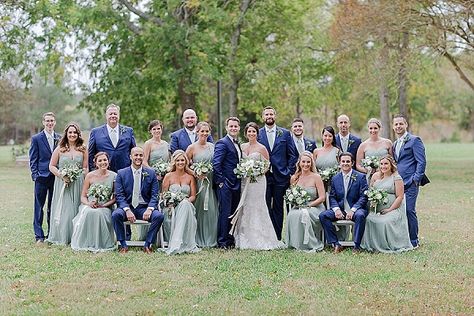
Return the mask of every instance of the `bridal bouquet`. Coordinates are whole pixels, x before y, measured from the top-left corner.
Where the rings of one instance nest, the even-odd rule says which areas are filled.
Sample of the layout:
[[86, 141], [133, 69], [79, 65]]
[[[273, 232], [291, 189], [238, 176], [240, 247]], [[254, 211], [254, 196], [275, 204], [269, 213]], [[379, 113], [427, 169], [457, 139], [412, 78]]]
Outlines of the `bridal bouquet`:
[[195, 172], [196, 176], [204, 176], [213, 170], [213, 166], [211, 162], [209, 161], [201, 161], [199, 162], [194, 163], [191, 165], [191, 169]]
[[154, 170], [156, 174], [157, 175], [163, 177], [168, 171], [169, 163], [161, 159], [160, 159], [151, 166]]
[[181, 192], [165, 191], [162, 195], [163, 202], [165, 206], [170, 207], [175, 207], [188, 196]]
[[66, 182], [66, 186], [68, 186], [68, 184], [73, 182], [77, 179], [78, 179], [81, 174], [82, 176], [83, 170], [77, 164], [73, 163], [65, 165], [63, 168], [62, 167], [59, 171], [64, 180], [69, 180]]
[[369, 156], [361, 160], [362, 165], [366, 168], [370, 167], [371, 168], [374, 170], [375, 170], [379, 167], [380, 163], [380, 158], [375, 156]]
[[237, 176], [237, 178], [244, 178], [249, 177], [251, 183], [257, 182], [257, 178], [262, 175], [268, 170], [269, 166], [269, 161], [265, 160], [259, 160], [248, 158], [244, 158], [240, 160], [237, 166], [234, 170], [234, 172]]
[[95, 198], [99, 203], [103, 203], [108, 201], [112, 195], [112, 191], [110, 186], [104, 184], [94, 183], [89, 187], [88, 192], [88, 196]]
[[303, 206], [307, 204], [310, 200], [311, 198], [307, 191], [306, 191], [302, 188], [300, 186], [294, 185], [287, 189], [284, 198], [286, 202], [287, 203], [298, 208]]
[[388, 195], [386, 191], [372, 187], [370, 187], [368, 191], [367, 189], [364, 193], [368, 198], [369, 203], [370, 201], [370, 206], [374, 211], [376, 214], [377, 210], [377, 205], [381, 203], [388, 203]]
[[325, 169], [319, 170], [318, 171], [321, 177], [324, 182], [330, 182], [333, 176], [337, 174], [339, 171], [339, 167], [337, 166], [333, 166], [335, 167], [330, 167]]

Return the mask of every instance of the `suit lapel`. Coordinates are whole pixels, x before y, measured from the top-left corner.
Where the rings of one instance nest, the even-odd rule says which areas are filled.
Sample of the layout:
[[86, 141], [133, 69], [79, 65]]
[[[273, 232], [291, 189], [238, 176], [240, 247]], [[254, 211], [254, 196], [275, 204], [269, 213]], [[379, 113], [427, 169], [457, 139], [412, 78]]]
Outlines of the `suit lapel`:
[[261, 141], [260, 143], [264, 145], [270, 154], [270, 152], [271, 152], [268, 139], [267, 136], [266, 129], [265, 127], [260, 129]]
[[49, 152], [52, 153], [49, 143], [47, 139], [47, 137], [44, 131], [42, 131], [41, 136], [42, 140], [45, 145], [46, 148], [48, 148]]
[[[102, 130], [103, 136], [104, 136], [106, 140], [107, 139], [109, 143], [112, 148], [116, 148], [114, 147], [109, 135], [107, 127], [107, 124], [105, 124], [104, 126], [103, 124]], [[120, 136], [119, 134], [119, 138], [120, 140]]]

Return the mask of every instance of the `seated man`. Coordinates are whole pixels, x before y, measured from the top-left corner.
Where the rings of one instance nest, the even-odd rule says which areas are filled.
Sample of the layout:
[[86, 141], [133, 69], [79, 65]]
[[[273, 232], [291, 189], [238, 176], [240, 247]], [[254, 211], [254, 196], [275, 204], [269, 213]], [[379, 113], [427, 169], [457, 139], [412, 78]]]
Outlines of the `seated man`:
[[361, 240], [365, 229], [365, 220], [368, 214], [367, 207], [367, 197], [365, 192], [368, 188], [365, 175], [357, 171], [352, 169], [354, 162], [354, 158], [350, 152], [345, 152], [340, 155], [340, 165], [341, 171], [332, 178], [330, 195], [329, 197], [330, 209], [320, 213], [319, 218], [325, 233], [326, 242], [334, 247], [334, 253], [340, 253], [343, 249], [338, 240], [335, 228], [332, 222], [345, 219], [355, 221], [353, 236], [355, 246], [353, 252], [359, 252]]
[[131, 158], [132, 162], [131, 166], [118, 171], [115, 184], [115, 195], [118, 208], [112, 212], [112, 220], [117, 239], [121, 244], [120, 253], [126, 253], [128, 249], [125, 236], [124, 222], [128, 220], [133, 223], [137, 219], [143, 220], [151, 222], [144, 246], [144, 253], [152, 253], [152, 244], [156, 242], [157, 233], [164, 219], [164, 215], [158, 209], [158, 199], [159, 185], [153, 169], [142, 166], [144, 153], [143, 149], [139, 147], [134, 147], [131, 151]]

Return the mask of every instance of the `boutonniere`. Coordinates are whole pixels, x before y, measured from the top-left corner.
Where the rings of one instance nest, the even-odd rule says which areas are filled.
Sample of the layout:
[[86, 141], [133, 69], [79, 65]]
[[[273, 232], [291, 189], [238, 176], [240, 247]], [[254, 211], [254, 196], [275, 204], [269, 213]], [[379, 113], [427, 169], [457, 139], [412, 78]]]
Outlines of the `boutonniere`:
[[403, 143], [406, 143], [409, 139], [409, 135], [407, 134], [403, 139]]
[[124, 126], [120, 125], [119, 132], [121, 135], [126, 132], [126, 128]]
[[351, 180], [354, 181], [356, 181], [357, 177], [355, 174], [352, 174], [351, 176]]
[[283, 133], [281, 129], [277, 129], [276, 133], [277, 137], [281, 137], [283, 134]]
[[311, 142], [307, 140], [305, 143], [305, 147], [307, 147], [311, 148], [312, 147], [312, 143]]
[[348, 142], [348, 146], [351, 146], [355, 141], [353, 139], [349, 139]]
[[142, 171], [142, 180], [143, 180], [147, 177], [149, 176], [148, 172], [144, 171], [143, 173]]

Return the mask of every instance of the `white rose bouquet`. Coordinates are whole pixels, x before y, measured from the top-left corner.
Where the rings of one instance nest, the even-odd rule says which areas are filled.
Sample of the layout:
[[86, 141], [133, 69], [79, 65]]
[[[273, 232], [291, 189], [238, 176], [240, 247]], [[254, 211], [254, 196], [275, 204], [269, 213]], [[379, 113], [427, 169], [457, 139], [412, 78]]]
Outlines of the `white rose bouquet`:
[[375, 156], [369, 156], [361, 160], [362, 165], [367, 169], [370, 167], [371, 169], [375, 170], [379, 167], [380, 163], [380, 158]]
[[206, 175], [213, 170], [213, 166], [211, 162], [209, 161], [201, 161], [199, 162], [193, 163], [191, 166], [191, 168], [198, 177], [204, 176]]
[[163, 177], [168, 172], [169, 164], [169, 163], [161, 159], [160, 159], [151, 166], [154, 170], [156, 174], [157, 175]]
[[268, 170], [269, 166], [269, 161], [265, 160], [259, 160], [248, 158], [242, 158], [234, 171], [238, 178], [244, 178], [249, 177], [251, 183], [257, 182], [257, 178], [262, 175]]
[[370, 206], [374, 211], [376, 214], [377, 212], [377, 205], [381, 203], [388, 203], [388, 195], [386, 191], [372, 187], [370, 187], [368, 191], [367, 189], [364, 193], [367, 195]]
[[66, 184], [67, 187], [69, 185], [68, 184], [73, 182], [78, 179], [81, 174], [82, 176], [83, 171], [84, 170], [77, 165], [78, 164], [73, 163], [65, 165], [63, 168], [62, 167], [59, 171]]
[[98, 183], [94, 183], [89, 187], [87, 196], [92, 197], [99, 203], [104, 203], [110, 200], [112, 194], [112, 190], [110, 186], [103, 184]]
[[339, 171], [339, 167], [337, 166], [333, 166], [335, 167], [331, 167], [324, 169], [322, 169], [318, 170], [319, 173], [321, 177], [324, 182], [330, 182], [333, 176], [337, 174]]
[[302, 188], [302, 187], [295, 185], [287, 189], [284, 198], [286, 202], [287, 203], [298, 208], [303, 206], [307, 204], [310, 200], [311, 198], [307, 191]]

